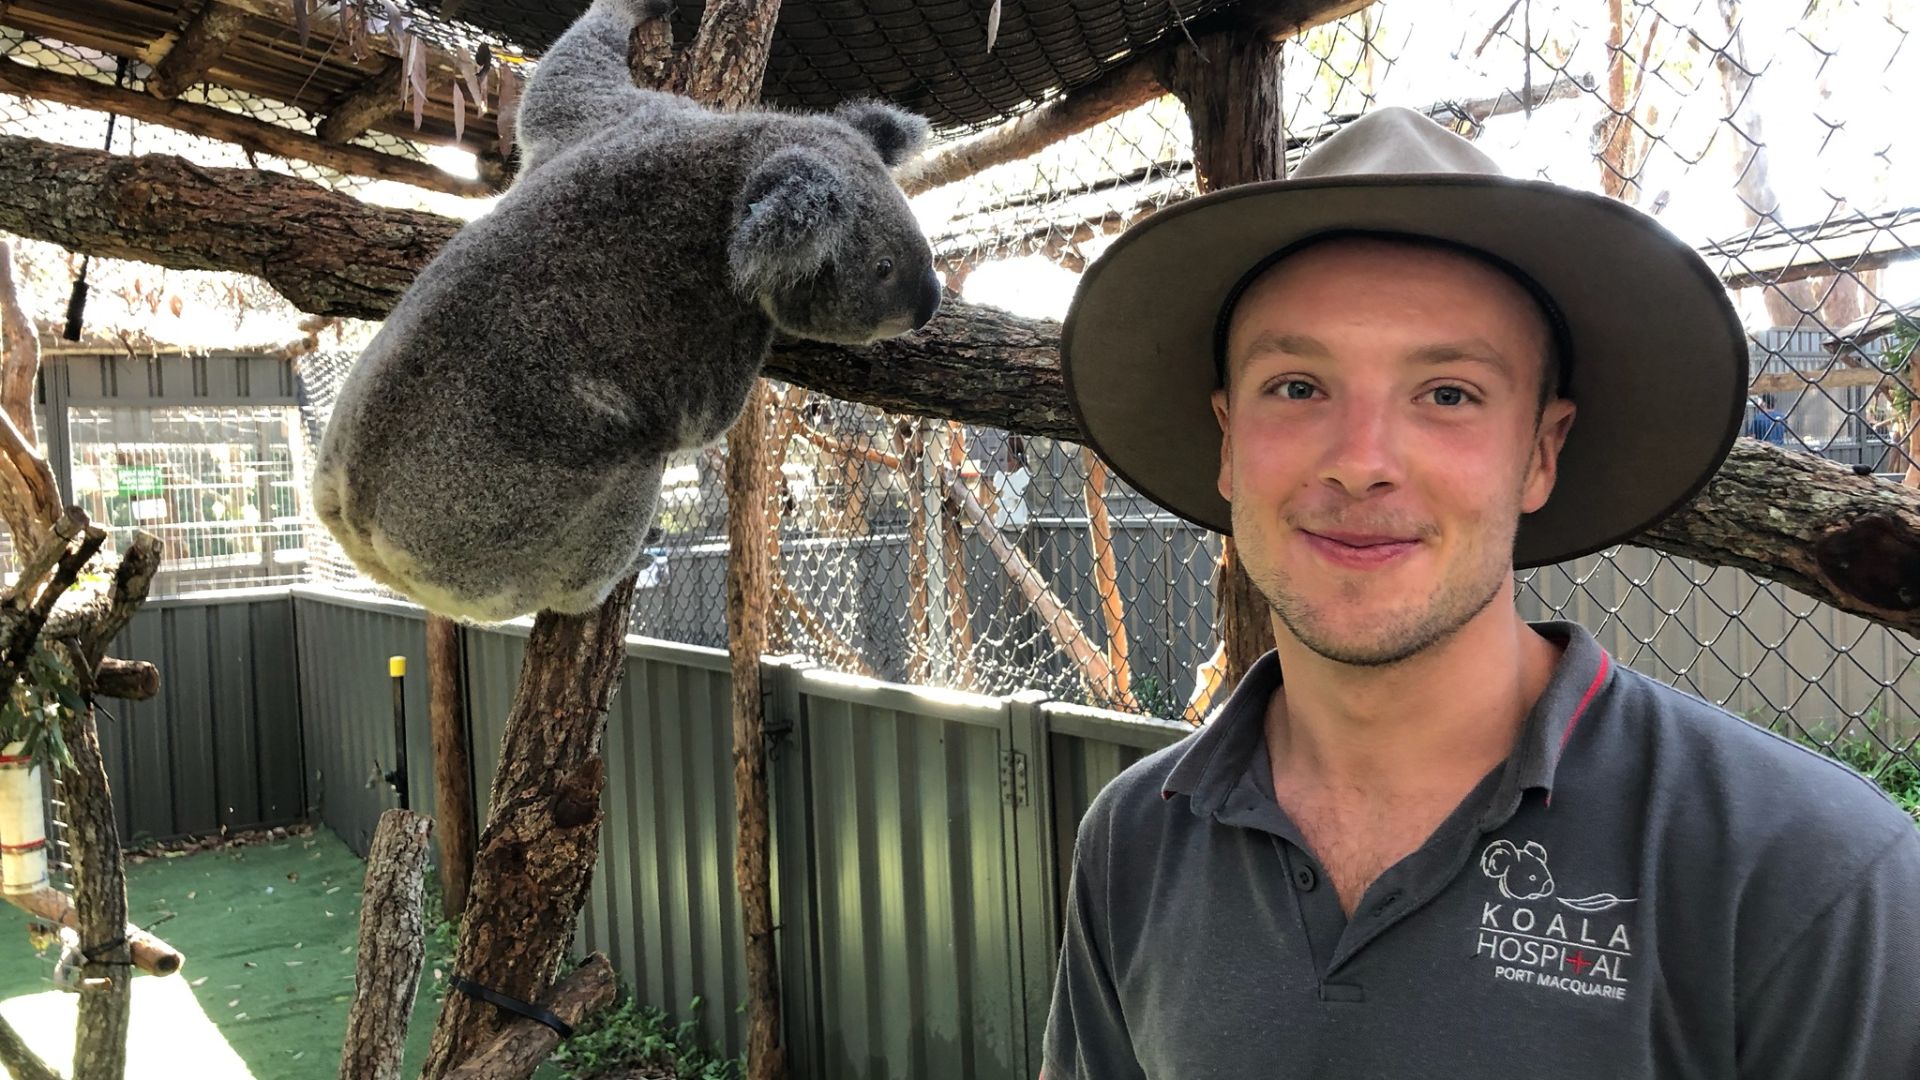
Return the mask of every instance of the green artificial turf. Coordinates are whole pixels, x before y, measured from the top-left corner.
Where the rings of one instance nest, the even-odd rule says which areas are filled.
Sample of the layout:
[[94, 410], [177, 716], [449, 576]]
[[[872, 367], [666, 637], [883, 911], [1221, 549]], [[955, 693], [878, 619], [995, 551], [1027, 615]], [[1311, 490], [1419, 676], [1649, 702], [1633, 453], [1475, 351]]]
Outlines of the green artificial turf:
[[[333, 833], [320, 830], [271, 843], [147, 859], [127, 867], [130, 915], [134, 924], [148, 927], [186, 955], [184, 969], [169, 978], [135, 977], [127, 1079], [194, 1077], [203, 1080], [330, 1080], [338, 1076], [340, 1048], [354, 988], [359, 902], [365, 866]], [[36, 956], [21, 934], [0, 946], [0, 1011], [51, 1065], [66, 1072], [72, 1050], [75, 998], [51, 985], [51, 953]], [[404, 1076], [415, 1076], [425, 1056], [437, 1007], [434, 957], [430, 956], [410, 1024]]]

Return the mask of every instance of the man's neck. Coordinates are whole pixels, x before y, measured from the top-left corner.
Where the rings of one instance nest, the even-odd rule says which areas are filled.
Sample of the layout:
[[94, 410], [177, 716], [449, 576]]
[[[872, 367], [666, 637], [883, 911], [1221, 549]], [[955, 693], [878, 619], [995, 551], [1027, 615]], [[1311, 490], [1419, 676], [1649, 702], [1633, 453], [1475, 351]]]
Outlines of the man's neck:
[[1562, 648], [1539, 635], [1518, 616], [1505, 592], [1446, 641], [1397, 665], [1374, 669], [1341, 664], [1311, 652], [1275, 621], [1276, 641], [1284, 682], [1270, 702], [1264, 725], [1276, 787], [1346, 793], [1363, 799], [1465, 791], [1510, 754], [1529, 711], [1550, 680]]

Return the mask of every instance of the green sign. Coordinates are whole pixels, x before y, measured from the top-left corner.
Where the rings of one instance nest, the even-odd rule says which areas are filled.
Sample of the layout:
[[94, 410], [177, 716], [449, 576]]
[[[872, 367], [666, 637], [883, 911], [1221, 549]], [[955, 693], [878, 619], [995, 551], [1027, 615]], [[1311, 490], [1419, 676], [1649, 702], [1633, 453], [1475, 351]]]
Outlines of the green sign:
[[127, 496], [148, 496], [162, 494], [164, 489], [161, 467], [153, 466], [123, 466], [117, 469], [117, 487], [119, 494]]

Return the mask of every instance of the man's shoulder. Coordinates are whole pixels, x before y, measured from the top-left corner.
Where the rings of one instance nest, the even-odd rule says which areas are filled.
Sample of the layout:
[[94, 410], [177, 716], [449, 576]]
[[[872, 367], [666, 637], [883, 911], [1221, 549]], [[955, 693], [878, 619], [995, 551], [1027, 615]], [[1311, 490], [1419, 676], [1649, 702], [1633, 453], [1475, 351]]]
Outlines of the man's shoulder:
[[1828, 755], [1638, 671], [1619, 666], [1613, 701], [1615, 749], [1638, 748], [1615, 765], [1642, 770], [1653, 789], [1647, 795], [1719, 821], [1754, 840], [1773, 835], [1798, 837], [1795, 848], [1828, 844], [1851, 850], [1882, 846], [1900, 830], [1915, 831], [1915, 821], [1877, 783]]
[[[1167, 784], [1175, 768], [1204, 732], [1204, 728], [1197, 729], [1169, 745], [1150, 752], [1126, 767], [1102, 788], [1092, 800], [1082, 823], [1083, 830], [1091, 823], [1103, 828], [1119, 825], [1124, 828], [1138, 823], [1143, 815], [1165, 813], [1170, 801], [1166, 794]], [[1174, 800], [1185, 803], [1185, 796], [1173, 796]]]

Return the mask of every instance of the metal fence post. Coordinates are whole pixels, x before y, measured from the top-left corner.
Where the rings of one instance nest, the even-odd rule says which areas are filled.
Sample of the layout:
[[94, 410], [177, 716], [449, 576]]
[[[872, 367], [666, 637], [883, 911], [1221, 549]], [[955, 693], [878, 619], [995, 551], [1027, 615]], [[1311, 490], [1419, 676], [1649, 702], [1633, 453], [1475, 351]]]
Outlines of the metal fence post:
[[812, 790], [807, 758], [801, 674], [817, 665], [799, 655], [764, 658], [762, 663], [770, 795], [770, 865], [783, 1038], [788, 1066], [795, 1080], [825, 1080], [818, 984], [819, 930], [812, 893], [817, 878], [813, 844]]
[[1006, 848], [1009, 857], [1008, 880], [1015, 882], [1013, 919], [1019, 988], [1018, 997], [1025, 1020], [1021, 1041], [1025, 1064], [1023, 1076], [1037, 1076], [1042, 1068], [1042, 1046], [1057, 957], [1057, 868], [1054, 864], [1049, 719], [1044, 706], [1052, 699], [1045, 691], [1027, 690], [1006, 698], [1006, 735], [1011, 761], [1011, 842]]

